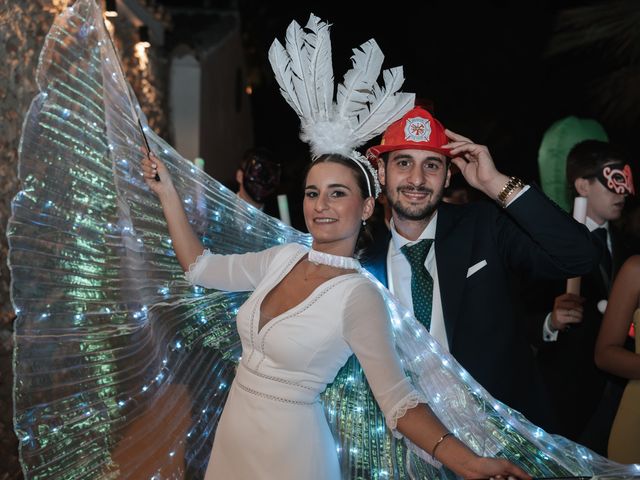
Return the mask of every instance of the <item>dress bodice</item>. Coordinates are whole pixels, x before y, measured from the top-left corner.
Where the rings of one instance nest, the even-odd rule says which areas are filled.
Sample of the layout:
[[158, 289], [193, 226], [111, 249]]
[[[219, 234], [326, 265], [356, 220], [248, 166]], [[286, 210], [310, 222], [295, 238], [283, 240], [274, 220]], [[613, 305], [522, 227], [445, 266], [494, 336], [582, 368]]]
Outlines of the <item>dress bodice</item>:
[[342, 334], [342, 307], [348, 297], [358, 285], [365, 281], [359, 274], [350, 274], [338, 276], [320, 285], [303, 301], [293, 308], [275, 317], [258, 330], [261, 304], [267, 294], [277, 285], [288, 270], [288, 266], [281, 275], [274, 275], [268, 280], [263, 281], [239, 310], [237, 318], [237, 327], [241, 338], [243, 354], [241, 361], [243, 365], [257, 373], [277, 377], [314, 390], [319, 395], [352, 353], [350, 348]]
[[215, 255], [205, 252], [190, 269], [186, 276], [189, 281], [202, 286], [224, 290], [254, 290], [238, 312], [237, 325], [242, 344], [242, 356], [236, 380], [242, 388], [270, 397], [296, 403], [315, 402], [352, 353], [356, 354], [366, 374], [374, 394], [390, 425], [394, 428], [399, 413], [416, 404], [420, 397], [404, 374], [395, 350], [393, 336], [384, 301], [374, 285], [360, 273], [349, 273], [335, 277], [321, 284], [302, 302], [270, 320], [259, 330], [260, 306], [265, 297], [308, 252], [308, 248], [295, 244], [290, 244], [255, 253], [240, 255]]

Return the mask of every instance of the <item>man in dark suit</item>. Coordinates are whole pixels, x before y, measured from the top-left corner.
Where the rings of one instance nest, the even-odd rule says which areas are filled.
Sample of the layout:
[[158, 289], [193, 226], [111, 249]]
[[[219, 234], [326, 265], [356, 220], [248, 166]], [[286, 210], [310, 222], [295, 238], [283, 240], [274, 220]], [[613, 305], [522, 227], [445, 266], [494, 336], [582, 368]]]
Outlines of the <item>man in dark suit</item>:
[[552, 400], [557, 422], [554, 432], [580, 442], [604, 455], [609, 432], [622, 389], [618, 380], [599, 370], [594, 361], [594, 348], [610, 289], [617, 271], [633, 250], [631, 243], [611, 222], [620, 218], [627, 194], [634, 193], [630, 166], [624, 162], [622, 154], [607, 142], [588, 140], [575, 145], [567, 157], [567, 181], [576, 196], [582, 196], [586, 202], [586, 225], [596, 242], [601, 244], [603, 252], [599, 265], [590, 273], [582, 277], [580, 294], [566, 293], [566, 283], [556, 283], [528, 286], [527, 291], [536, 297], [528, 301], [532, 328], [531, 334], [534, 345], [538, 348], [538, 362]]
[[[363, 264], [399, 298], [430, 331], [433, 336], [495, 397], [522, 412], [532, 421], [545, 426], [548, 422], [543, 397], [534, 366], [533, 356], [527, 341], [525, 324], [515, 318], [509, 278], [511, 272], [538, 278], [562, 278], [590, 272], [597, 254], [587, 231], [535, 188], [497, 171], [487, 148], [445, 129], [429, 112], [417, 106], [387, 129], [379, 146], [370, 148], [369, 155], [377, 158], [380, 180], [392, 211], [391, 228], [374, 235], [374, 245], [363, 257]], [[449, 162], [454, 162], [468, 183], [497, 202], [478, 202], [466, 205], [445, 204], [440, 200], [450, 177]]]

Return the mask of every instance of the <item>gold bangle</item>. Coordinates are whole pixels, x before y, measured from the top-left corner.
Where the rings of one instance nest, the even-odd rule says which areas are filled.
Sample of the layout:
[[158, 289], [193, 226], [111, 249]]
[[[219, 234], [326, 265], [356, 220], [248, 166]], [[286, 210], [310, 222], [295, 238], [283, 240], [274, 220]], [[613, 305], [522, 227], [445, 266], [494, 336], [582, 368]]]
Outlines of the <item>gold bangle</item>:
[[435, 444], [432, 450], [431, 456], [435, 459], [435, 454], [437, 449], [444, 440], [449, 436], [455, 435], [451, 432], [445, 432], [447, 433], [443, 434]]
[[521, 179], [511, 176], [500, 192], [497, 197], [498, 202], [500, 203], [502, 207], [506, 207], [507, 200], [510, 195], [514, 193], [517, 188], [522, 188], [526, 185], [524, 183]]

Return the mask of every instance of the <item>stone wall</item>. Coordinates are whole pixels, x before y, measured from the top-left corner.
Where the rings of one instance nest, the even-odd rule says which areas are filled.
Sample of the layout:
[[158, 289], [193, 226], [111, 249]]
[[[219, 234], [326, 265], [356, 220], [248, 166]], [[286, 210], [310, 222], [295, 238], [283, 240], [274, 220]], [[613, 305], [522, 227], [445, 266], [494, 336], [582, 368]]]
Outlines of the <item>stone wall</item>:
[[[67, 0], [1, 0], [0, 5], [0, 57], [2, 64], [0, 71], [0, 173], [0, 480], [22, 478], [17, 456], [17, 441], [13, 433], [12, 416], [12, 339], [14, 314], [9, 296], [10, 286], [10, 274], [7, 264], [6, 226], [10, 215], [10, 201], [20, 188], [17, 177], [18, 147], [23, 118], [36, 91], [35, 72], [41, 47], [55, 15], [73, 1]], [[130, 81], [152, 128], [166, 139], [168, 130], [165, 112], [166, 73], [167, 69], [162, 56], [163, 52], [152, 47], [147, 50], [148, 62], [146, 69], [140, 69], [140, 59], [136, 57], [134, 45], [137, 40], [137, 31], [124, 19], [119, 18], [114, 21], [117, 45]]]
[[18, 464], [17, 441], [13, 433], [12, 416], [12, 383], [11, 366], [13, 311], [9, 297], [10, 277], [6, 261], [7, 255], [6, 227], [10, 212], [10, 202], [19, 189], [17, 176], [18, 146], [23, 117], [36, 91], [35, 74], [39, 53], [54, 16], [66, 6], [67, 1], [27, 0], [11, 0], [0, 10], [0, 57], [4, 66], [0, 70], [0, 119], [0, 172], [0, 480], [23, 478]]

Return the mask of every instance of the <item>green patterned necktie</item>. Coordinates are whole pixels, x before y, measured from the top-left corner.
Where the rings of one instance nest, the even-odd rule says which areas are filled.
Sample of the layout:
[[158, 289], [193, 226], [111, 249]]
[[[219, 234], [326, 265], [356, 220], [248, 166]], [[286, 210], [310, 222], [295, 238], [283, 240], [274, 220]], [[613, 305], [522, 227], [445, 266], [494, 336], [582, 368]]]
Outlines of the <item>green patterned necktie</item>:
[[432, 239], [424, 239], [413, 245], [405, 245], [400, 249], [407, 259], [411, 268], [411, 290], [414, 315], [429, 331], [430, 327], [432, 308], [433, 284], [433, 279], [425, 267], [424, 263], [428, 252], [434, 240]]

